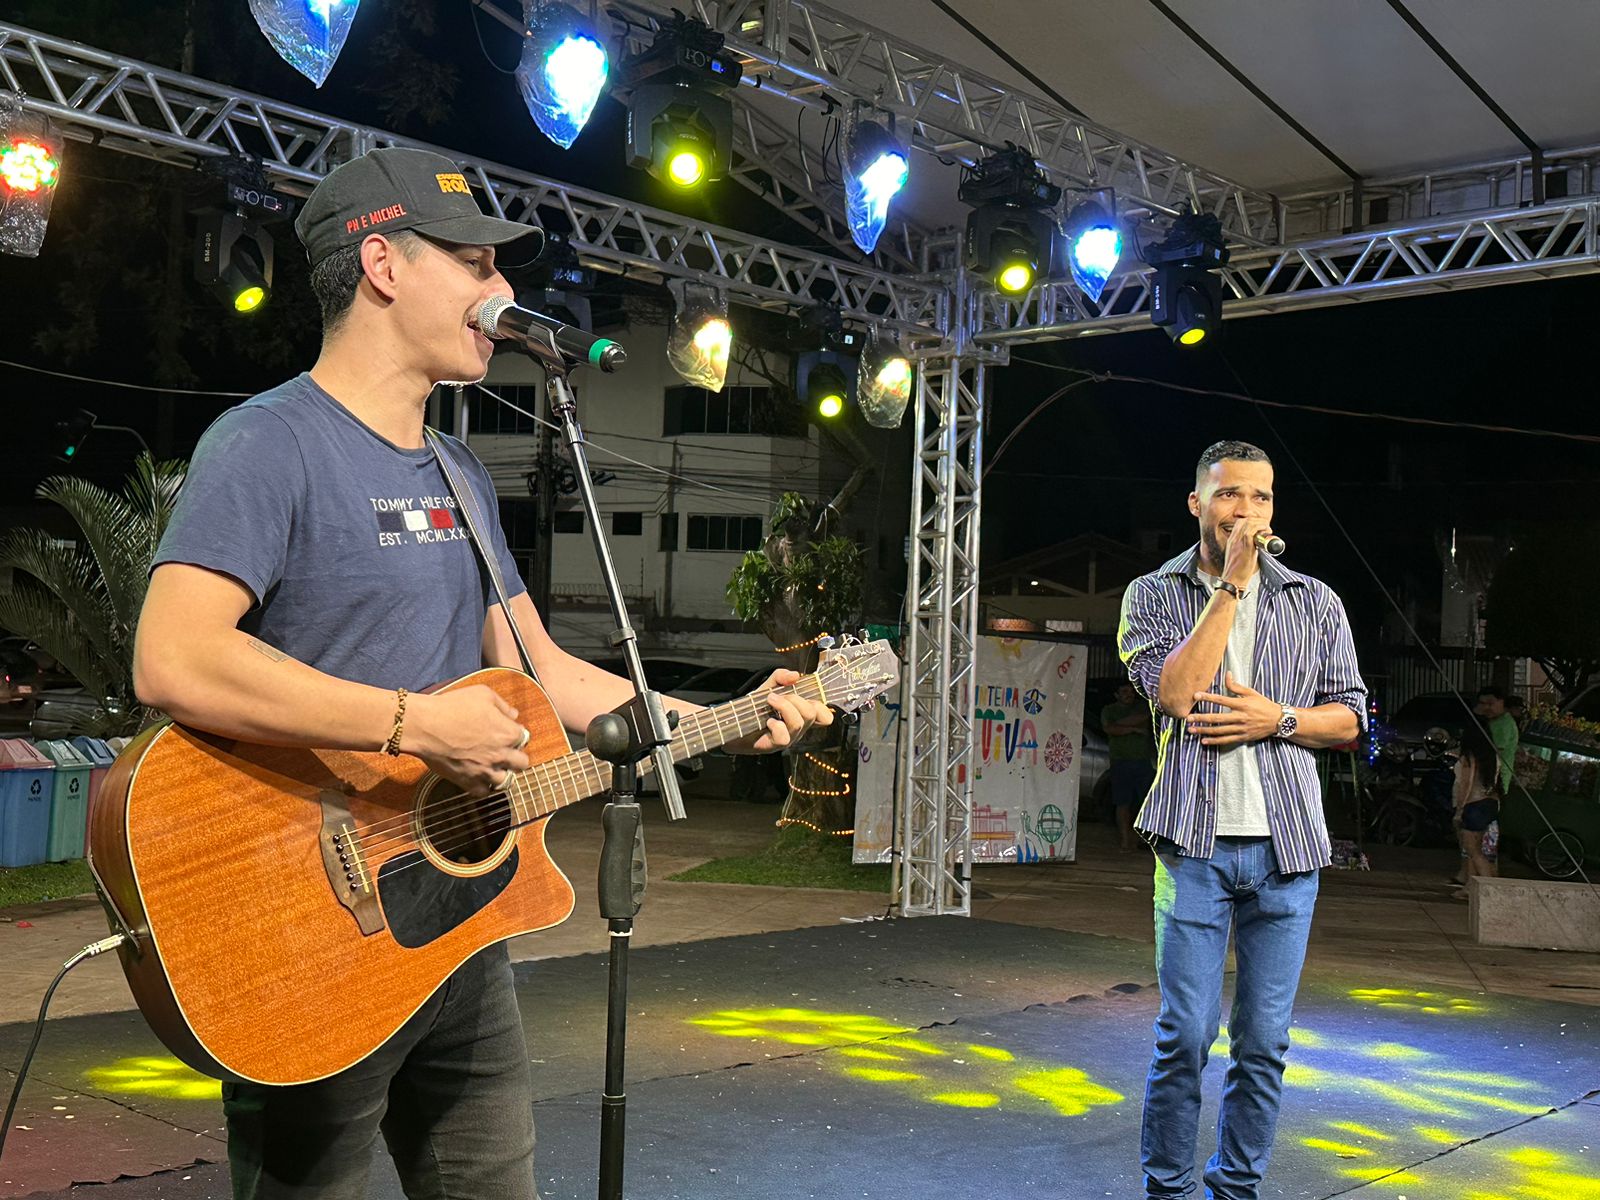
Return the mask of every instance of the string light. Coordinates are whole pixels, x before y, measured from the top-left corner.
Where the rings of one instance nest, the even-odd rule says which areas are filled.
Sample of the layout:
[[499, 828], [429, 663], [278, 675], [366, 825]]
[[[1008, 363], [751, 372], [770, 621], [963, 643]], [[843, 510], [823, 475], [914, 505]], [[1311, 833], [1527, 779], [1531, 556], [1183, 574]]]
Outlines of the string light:
[[787, 647], [775, 648], [775, 653], [784, 654], [808, 648], [831, 636], [825, 632], [819, 634], [807, 641]]
[[814, 824], [800, 819], [790, 818], [781, 818], [774, 824], [779, 828], [791, 825], [800, 825], [817, 833], [832, 836], [854, 836], [855, 829], [833, 830], [826, 830]]
[[844, 797], [850, 794], [850, 789], [847, 784], [842, 790], [816, 790], [799, 787], [792, 776], [789, 781], [791, 791], [797, 795], [818, 798]]
[[813, 754], [806, 752], [804, 756], [806, 759], [818, 767], [836, 776], [845, 777], [847, 773], [843, 770], [837, 768], [817, 757]]

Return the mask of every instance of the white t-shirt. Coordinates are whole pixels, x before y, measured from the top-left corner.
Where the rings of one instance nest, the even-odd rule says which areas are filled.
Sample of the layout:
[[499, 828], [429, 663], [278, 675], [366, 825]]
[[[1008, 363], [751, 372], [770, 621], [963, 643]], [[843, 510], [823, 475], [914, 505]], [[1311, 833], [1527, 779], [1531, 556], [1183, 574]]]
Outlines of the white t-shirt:
[[[1252, 742], [1223, 749], [1217, 755], [1216, 836], [1269, 836], [1270, 830], [1256, 747]], [[1223, 662], [1224, 677], [1229, 672], [1237, 683], [1253, 687], [1253, 668], [1260, 579], [1258, 574], [1246, 590], [1245, 598], [1235, 602], [1235, 613]], [[1215, 592], [1221, 579], [1199, 571], [1200, 578], [1209, 591]]]

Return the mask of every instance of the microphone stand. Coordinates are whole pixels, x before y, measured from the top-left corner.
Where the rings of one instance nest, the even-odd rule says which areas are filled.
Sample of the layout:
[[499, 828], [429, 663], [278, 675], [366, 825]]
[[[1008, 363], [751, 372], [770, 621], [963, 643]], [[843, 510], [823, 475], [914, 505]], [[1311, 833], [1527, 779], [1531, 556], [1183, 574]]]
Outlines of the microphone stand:
[[559, 422], [574, 468], [616, 628], [609, 641], [621, 651], [636, 697], [617, 711], [596, 716], [585, 733], [589, 751], [613, 766], [611, 797], [603, 816], [605, 833], [598, 878], [599, 906], [610, 932], [606, 1074], [601, 1110], [600, 1200], [622, 1200], [626, 1105], [625, 1078], [627, 967], [633, 920], [641, 904], [647, 880], [641, 812], [635, 796], [640, 764], [649, 756], [667, 816], [675, 821], [686, 817], [669, 748], [678, 714], [665, 712], [660, 693], [649, 690], [610, 550], [600, 520], [569, 377], [574, 362], [558, 349], [549, 331], [525, 348], [544, 366], [550, 414]]

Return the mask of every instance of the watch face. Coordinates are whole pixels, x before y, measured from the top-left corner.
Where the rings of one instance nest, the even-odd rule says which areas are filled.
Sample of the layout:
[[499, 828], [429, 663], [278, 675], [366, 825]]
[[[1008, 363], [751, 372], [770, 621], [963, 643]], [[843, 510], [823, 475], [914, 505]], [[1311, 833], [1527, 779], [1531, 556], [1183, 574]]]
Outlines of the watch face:
[[1297, 716], [1291, 712], [1285, 712], [1280, 720], [1279, 733], [1282, 737], [1292, 736], [1297, 730], [1298, 723]]

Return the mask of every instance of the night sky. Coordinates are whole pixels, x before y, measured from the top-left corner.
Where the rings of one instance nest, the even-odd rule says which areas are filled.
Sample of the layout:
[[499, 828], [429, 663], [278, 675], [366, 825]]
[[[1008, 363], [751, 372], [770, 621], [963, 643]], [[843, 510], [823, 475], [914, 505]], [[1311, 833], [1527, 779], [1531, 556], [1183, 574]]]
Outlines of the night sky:
[[[1078, 388], [1037, 416], [986, 477], [985, 560], [993, 562], [1090, 530], [1127, 541], [1137, 529], [1168, 528], [1176, 540], [1194, 536], [1183, 502], [1199, 450], [1223, 436], [1254, 441], [1278, 463], [1279, 530], [1290, 540], [1290, 564], [1327, 579], [1345, 594], [1357, 629], [1373, 629], [1384, 608], [1373, 574], [1392, 587], [1410, 575], [1437, 588], [1436, 532], [1458, 526], [1465, 532], [1510, 532], [1525, 522], [1589, 517], [1600, 472], [1600, 444], [1285, 410], [1125, 383], [1097, 383]], [[1183, 352], [1156, 330], [1023, 347], [997, 376], [986, 439], [990, 454], [1040, 401], [1075, 377], [1061, 367], [1148, 377], [1289, 404], [1592, 435], [1598, 433], [1587, 354], [1600, 279], [1583, 277], [1228, 321], [1216, 348]], [[685, 197], [622, 165], [623, 107], [608, 97], [573, 152], [561, 152], [534, 131], [510, 78], [484, 61], [469, 4], [397, 0], [362, 13], [339, 64], [321, 93], [273, 55], [250, 21], [244, 0], [197, 4], [197, 73], [312, 109], [382, 126], [383, 75], [385, 16], [432, 11], [435, 30], [406, 29], [400, 49], [422, 50], [445, 74], [423, 78], [440, 121], [420, 112], [398, 132], [580, 184], [737, 227], [772, 226], [768, 210], [731, 180]], [[166, 222], [154, 201], [162, 168], [71, 142], [45, 252], [38, 260], [0, 259], [4, 320], [0, 357], [63, 371], [141, 383], [156, 382], [155, 328], [172, 314], [149, 311], [150, 280], [163, 268]], [[252, 393], [310, 364], [317, 342], [298, 245], [280, 229], [275, 300], [254, 322], [235, 322], [192, 283], [185, 294], [183, 365], [191, 387]], [[49, 455], [52, 422], [79, 404], [157, 440], [155, 397], [93, 388], [0, 367], [8, 419], [0, 475], [0, 507], [16, 519], [38, 479], [61, 468]], [[69, 5], [31, 1], [7, 6], [9, 19], [108, 49], [176, 64], [180, 0]], [[78, 468], [110, 484], [125, 471], [137, 443], [111, 432], [96, 432]], [[190, 397], [178, 404], [169, 444], [181, 456], [228, 398]], [[512, 65], [517, 39], [480, 16], [482, 40], [501, 67]], [[184, 174], [195, 206], [215, 198], [217, 185], [196, 173]]]

